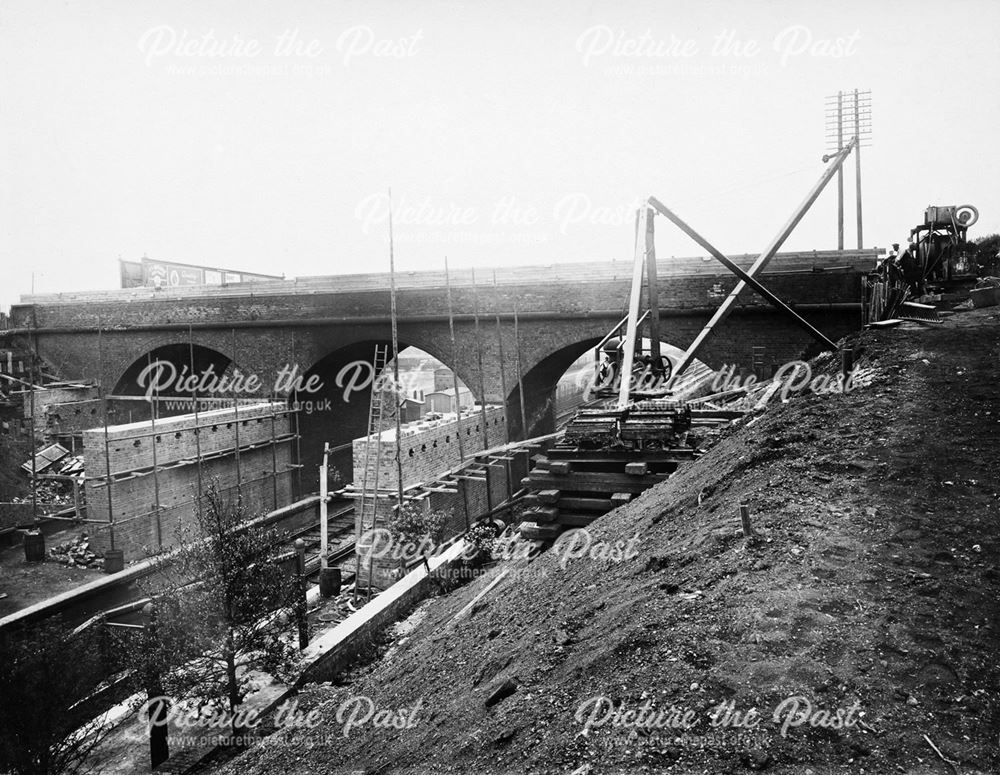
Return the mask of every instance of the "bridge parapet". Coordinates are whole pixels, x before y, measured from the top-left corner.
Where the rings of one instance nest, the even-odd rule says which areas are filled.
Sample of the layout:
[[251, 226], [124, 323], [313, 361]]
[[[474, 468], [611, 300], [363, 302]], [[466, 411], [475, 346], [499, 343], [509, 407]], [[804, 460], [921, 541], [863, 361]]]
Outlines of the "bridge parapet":
[[[388, 309], [388, 274], [373, 273], [218, 286], [195, 286], [157, 290], [145, 288], [25, 296], [13, 309], [13, 327], [25, 330], [51, 330], [111, 328], [188, 327], [338, 324], [360, 322], [384, 322]], [[632, 266], [620, 261], [497, 268], [498, 293], [494, 296], [491, 272], [479, 274], [479, 309], [484, 316], [511, 317], [515, 304], [522, 316], [618, 317], [631, 280]], [[856, 277], [872, 268], [880, 251], [876, 250], [818, 251], [778, 254], [764, 273], [773, 290], [788, 303], [810, 305], [853, 303], [860, 297]], [[737, 279], [712, 258], [662, 258], [657, 262], [662, 284], [660, 299], [664, 315], [698, 312], [714, 307]], [[414, 272], [398, 274], [400, 320], [435, 321], [446, 317], [444, 272]], [[452, 275], [455, 318], [468, 320], [475, 308], [471, 270], [455, 270]], [[748, 291], [741, 300], [744, 308], [767, 306], [765, 301]], [[738, 264], [748, 268], [756, 256], [749, 254], [731, 257]]]
[[[171, 287], [156, 289], [143, 287], [92, 291], [73, 291], [44, 294], [22, 295], [21, 305], [110, 301], [190, 299], [218, 297], [263, 297], [271, 295], [333, 293], [388, 289], [389, 273], [359, 273], [338, 275], [307, 276], [284, 280], [214, 285]], [[494, 270], [499, 285], [631, 281], [632, 261], [613, 261], [601, 262], [576, 262], [561, 264], [486, 268], [479, 271], [478, 285], [491, 284]], [[865, 271], [871, 269], [876, 258], [884, 251], [876, 248], [862, 250], [789, 252], [777, 254], [763, 274], [858, 270]], [[659, 257], [657, 267], [659, 276], [724, 276], [730, 273], [712, 257]], [[443, 289], [446, 285], [445, 273], [437, 271], [397, 272], [397, 289]], [[472, 286], [472, 269], [451, 270], [452, 287]], [[756, 258], [756, 253], [729, 256], [739, 266], [748, 269]]]

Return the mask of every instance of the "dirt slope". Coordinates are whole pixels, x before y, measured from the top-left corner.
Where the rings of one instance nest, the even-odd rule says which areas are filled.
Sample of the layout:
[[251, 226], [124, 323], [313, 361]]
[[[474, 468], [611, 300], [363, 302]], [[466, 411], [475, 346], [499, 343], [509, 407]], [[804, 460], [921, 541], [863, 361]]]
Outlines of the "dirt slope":
[[[1000, 608], [1000, 312], [980, 310], [957, 315], [941, 327], [863, 333], [860, 365], [874, 370], [872, 383], [843, 395], [802, 395], [730, 434], [704, 458], [591, 527], [596, 538], [615, 542], [641, 535], [639, 555], [625, 561], [578, 559], [561, 568], [555, 555], [535, 561], [532, 576], [505, 578], [473, 616], [450, 620], [491, 578], [482, 578], [426, 606], [416, 630], [387, 658], [355, 675], [350, 685], [310, 690], [304, 704], [320, 708], [324, 725], [302, 737], [278, 733], [230, 765], [227, 772], [249, 775], [353, 772], [406, 773], [729, 773], [954, 772], [924, 740], [925, 733], [962, 773], [998, 773], [998, 612]], [[693, 710], [698, 723], [689, 731], [596, 726], [585, 735], [576, 709], [598, 695], [634, 711], [648, 700], [653, 708]], [[335, 715], [341, 700], [365, 694], [380, 708], [399, 709], [423, 703], [409, 730], [357, 728], [346, 739]], [[853, 710], [849, 729], [804, 725], [782, 730], [771, 714], [789, 695], [803, 695], [817, 711]], [[727, 699], [741, 713], [755, 708], [764, 719], [751, 731], [711, 727], [707, 713]], [[738, 533], [737, 503], [747, 498], [760, 539], [747, 546]], [[486, 698], [509, 678], [516, 692], [487, 708]]]

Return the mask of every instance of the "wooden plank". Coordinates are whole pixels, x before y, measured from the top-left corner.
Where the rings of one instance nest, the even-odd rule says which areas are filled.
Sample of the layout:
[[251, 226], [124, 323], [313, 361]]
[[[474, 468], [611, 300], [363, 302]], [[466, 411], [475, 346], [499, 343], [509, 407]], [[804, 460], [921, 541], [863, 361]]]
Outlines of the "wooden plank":
[[760, 397], [753, 409], [761, 409], [767, 404], [782, 384], [779, 380], [774, 380], [768, 387]]
[[689, 448], [676, 448], [665, 450], [645, 450], [641, 452], [626, 450], [590, 450], [562, 449], [554, 448], [549, 450], [549, 460], [566, 459], [582, 464], [609, 462], [619, 462], [624, 463], [642, 461], [649, 463], [662, 462], [686, 462], [696, 457], [696, 450]]
[[691, 400], [687, 403], [692, 406], [702, 403], [713, 401], [736, 396], [746, 392], [751, 386], [742, 386], [706, 396], [699, 397]]
[[572, 470], [572, 464], [568, 461], [548, 461], [547, 466], [546, 466], [549, 473], [555, 475], [568, 475]]
[[917, 323], [921, 324], [936, 325], [942, 325], [943, 321], [942, 320], [913, 317], [904, 316], [902, 319], [904, 321]]
[[541, 489], [558, 487], [565, 491], [612, 493], [617, 492], [641, 493], [650, 487], [668, 479], [667, 475], [650, 474], [644, 477], [630, 476], [622, 474], [585, 472], [567, 477], [556, 477], [546, 473], [533, 471], [526, 479], [522, 481], [522, 485], [534, 489]]
[[521, 535], [525, 538], [531, 540], [543, 540], [556, 538], [562, 531], [562, 527], [554, 523], [545, 523], [541, 524], [531, 521], [521, 522], [519, 529]]
[[607, 512], [614, 508], [615, 504], [608, 498], [578, 497], [561, 497], [558, 503], [561, 514], [563, 510], [582, 511]]
[[873, 327], [878, 328], [891, 328], [899, 325], [904, 321], [901, 319], [894, 318], [885, 320], [872, 322], [868, 324], [869, 328]]
[[554, 521], [558, 515], [560, 510], [556, 507], [552, 506], [538, 506], [525, 513], [527, 519], [538, 522]]
[[627, 504], [632, 498], [632, 494], [627, 492], [616, 492], [611, 495], [611, 502], [616, 509], [619, 506]]
[[589, 525], [602, 514], [595, 513], [584, 513], [560, 512], [556, 520], [559, 524], [574, 527], [584, 527]]
[[537, 495], [542, 504], [556, 504], [560, 499], [560, 490], [556, 489], [540, 490]]
[[[648, 472], [666, 474], [671, 473], [676, 470], [679, 465], [687, 461], [670, 461], [664, 462], [660, 461], [626, 460], [610, 460], [588, 459], [573, 461], [572, 475], [585, 475], [590, 472], [599, 473], [616, 473], [625, 474], [627, 465], [634, 462], [645, 463], [648, 468]], [[546, 472], [545, 468], [535, 468], [541, 472]]]
[[645, 462], [633, 462], [625, 464], [625, 474], [631, 476], [646, 476], [649, 472], [649, 465]]
[[711, 409], [709, 410], [692, 410], [692, 419], [736, 419], [746, 414], [747, 411], [739, 410]]

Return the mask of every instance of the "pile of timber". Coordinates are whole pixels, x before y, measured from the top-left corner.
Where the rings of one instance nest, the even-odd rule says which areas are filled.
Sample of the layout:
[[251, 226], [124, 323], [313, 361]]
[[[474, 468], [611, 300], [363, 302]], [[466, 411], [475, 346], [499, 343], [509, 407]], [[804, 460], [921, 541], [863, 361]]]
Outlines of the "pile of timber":
[[[566, 529], [586, 526], [602, 515], [630, 501], [649, 488], [667, 479], [680, 466], [704, 455], [705, 445], [694, 440], [698, 435], [703, 440], [719, 435], [711, 433], [745, 414], [746, 410], [705, 402], [688, 404], [665, 400], [639, 402], [626, 410], [608, 409], [583, 409], [568, 427], [562, 439], [531, 459], [533, 466], [521, 483], [530, 493], [522, 500], [526, 508], [520, 528], [521, 537], [531, 540], [552, 540]], [[742, 398], [746, 391], [733, 391]]]
[[564, 528], [586, 526], [598, 517], [629, 501], [650, 487], [667, 479], [680, 464], [694, 459], [701, 453], [691, 448], [670, 448], [639, 453], [629, 450], [596, 450], [581, 448], [569, 442], [552, 446], [545, 454], [533, 457], [533, 467], [521, 485], [532, 491], [523, 500], [526, 510], [521, 528], [522, 537], [533, 539], [555, 538]]
[[625, 409], [598, 408], [580, 410], [577, 415], [566, 427], [565, 440], [580, 446], [600, 449], [622, 446], [637, 449], [649, 447], [662, 448], [681, 445], [684, 433], [691, 427], [691, 411], [686, 404], [673, 400], [657, 399], [641, 401]]

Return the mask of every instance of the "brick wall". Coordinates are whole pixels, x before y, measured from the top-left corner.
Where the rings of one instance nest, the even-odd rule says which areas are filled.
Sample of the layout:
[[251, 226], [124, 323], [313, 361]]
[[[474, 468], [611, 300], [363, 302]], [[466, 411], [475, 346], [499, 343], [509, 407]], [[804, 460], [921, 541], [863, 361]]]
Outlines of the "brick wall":
[[[33, 406], [35, 427], [40, 433], [46, 426], [48, 413], [56, 405], [67, 403], [73, 403], [97, 399], [99, 392], [97, 387], [57, 387], [34, 391]], [[32, 418], [32, 399], [29, 393], [23, 397], [24, 413], [26, 418]]]
[[[459, 424], [456, 420], [446, 422], [438, 421], [404, 426], [401, 447], [404, 488], [413, 484], [429, 482], [459, 465], [461, 461], [458, 438]], [[374, 482], [376, 459], [379, 465], [379, 490], [391, 490], [398, 486], [394, 429], [382, 433], [377, 456], [373, 450], [368, 467], [368, 487], [372, 487]], [[468, 458], [484, 448], [482, 426], [484, 420], [481, 409], [463, 414], [461, 420], [462, 450]], [[501, 446], [506, 440], [504, 410], [499, 407], [487, 407], [485, 420], [487, 425], [486, 448]], [[365, 437], [353, 441], [353, 476], [355, 487], [361, 488], [365, 475]]]
[[[176, 543], [177, 529], [196, 515], [200, 476], [202, 490], [215, 480], [226, 495], [235, 499], [237, 484], [244, 503], [252, 514], [284, 506], [292, 499], [291, 471], [293, 438], [290, 433], [289, 416], [280, 403], [240, 407], [238, 421], [235, 410], [225, 409], [198, 414], [196, 427], [195, 415], [181, 415], [156, 422], [155, 437], [150, 422], [108, 427], [108, 453], [106, 457], [103, 428], [83, 432], [87, 478], [85, 486], [88, 516], [92, 519], [107, 519], [113, 514], [114, 525], [90, 525], [91, 545], [98, 553], [110, 548], [124, 549], [127, 561], [141, 558], [148, 551], [157, 551]], [[109, 457], [114, 480], [109, 489], [103, 479]], [[203, 458], [200, 468], [197, 463], [198, 445]], [[154, 448], [157, 468], [153, 474]]]
[[[444, 512], [450, 515], [445, 527], [444, 540], [464, 532], [467, 526], [484, 517], [489, 510], [503, 503], [520, 488], [520, 480], [527, 475], [529, 464], [529, 452], [515, 451], [506, 456], [511, 460], [499, 461], [479, 460], [485, 466], [477, 470], [485, 471], [485, 480], [480, 477], [459, 479], [455, 485], [456, 492], [424, 492], [421, 501], [424, 509]], [[373, 586], [383, 590], [399, 577], [399, 562], [390, 558], [377, 558], [371, 570]], [[375, 528], [385, 528], [396, 502], [395, 497], [378, 498], [374, 512]], [[371, 561], [362, 541], [358, 555], [362, 570], [362, 584], [366, 583], [368, 570]], [[365, 506], [365, 531], [372, 529], [372, 501], [369, 497]], [[359, 499], [355, 514], [355, 532], [359, 537], [363, 532], [360, 525], [361, 503]], [[469, 468], [477, 467], [474, 460]]]
[[53, 403], [45, 407], [44, 433], [48, 437], [65, 436], [78, 434], [85, 430], [93, 428], [103, 423], [103, 402], [98, 398], [84, 400]]
[[274, 436], [279, 438], [289, 433], [287, 407], [279, 403], [262, 403], [239, 407], [238, 413], [233, 407], [163, 418], [154, 422], [138, 422], [108, 427], [107, 436], [108, 456], [105, 455], [104, 427], [88, 429], [83, 435], [88, 475], [99, 476], [106, 474], [108, 458], [112, 475], [152, 466], [155, 454], [157, 465], [161, 467], [178, 461], [192, 459], [199, 453], [206, 456], [234, 449], [238, 442], [240, 447], [267, 442]]

